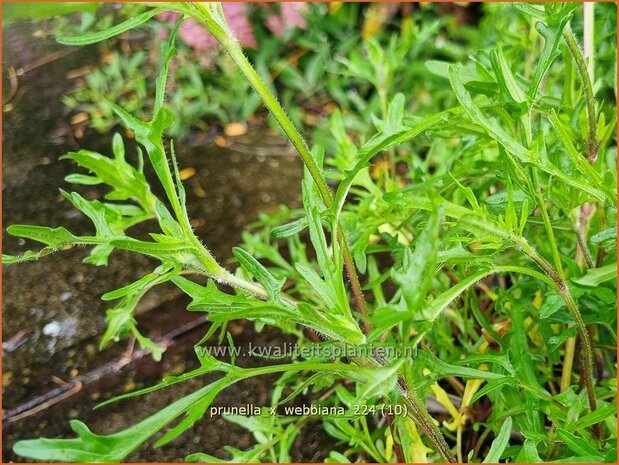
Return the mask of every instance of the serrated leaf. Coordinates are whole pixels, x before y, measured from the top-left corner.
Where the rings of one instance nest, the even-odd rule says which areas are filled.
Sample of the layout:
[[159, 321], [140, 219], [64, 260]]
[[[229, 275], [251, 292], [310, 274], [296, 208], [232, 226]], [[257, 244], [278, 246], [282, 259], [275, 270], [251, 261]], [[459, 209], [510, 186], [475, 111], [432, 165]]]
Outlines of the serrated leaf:
[[403, 124], [405, 101], [405, 96], [401, 93], [397, 93], [389, 103], [385, 120], [381, 120], [371, 114], [372, 120], [377, 129], [381, 134], [390, 135], [400, 132], [406, 128]]
[[48, 227], [32, 225], [12, 225], [7, 228], [7, 232], [14, 236], [33, 240], [47, 245], [56, 249], [69, 244], [78, 243], [80, 239], [63, 227], [52, 228]]
[[450, 79], [452, 87], [457, 98], [460, 103], [473, 122], [474, 122], [484, 129], [490, 136], [505, 148], [508, 152], [516, 157], [521, 162], [525, 163], [533, 161], [531, 158], [531, 153], [511, 136], [504, 131], [494, 122], [484, 115], [473, 101], [469, 93], [464, 86], [459, 73], [459, 69], [455, 66], [451, 66], [449, 72]]
[[599, 190], [604, 191], [609, 200], [614, 201], [616, 197], [615, 193], [616, 189], [616, 182], [609, 185], [603, 182], [602, 178], [599, 172], [587, 161], [586, 157], [579, 153], [575, 147], [567, 130], [564, 124], [559, 117], [554, 109], [551, 110], [549, 119], [555, 131], [557, 137], [566, 150], [576, 170], [582, 174], [584, 179], [591, 183]]
[[189, 257], [185, 254], [191, 254], [196, 251], [195, 247], [183, 241], [176, 241], [163, 243], [155, 242], [142, 241], [134, 239], [127, 238], [123, 239], [111, 239], [110, 244], [117, 248], [147, 255], [164, 260], [167, 258], [178, 261], [184, 264]]
[[53, 253], [58, 251], [58, 249], [53, 247], [46, 247], [37, 252], [29, 250], [19, 256], [17, 256], [6, 254], [2, 254], [2, 264], [12, 264], [21, 263], [29, 261], [35, 261], [42, 257]]
[[68, 183], [80, 185], [98, 185], [104, 182], [103, 180], [95, 176], [86, 175], [80, 174], [70, 174], [65, 177], [65, 181]]
[[443, 213], [435, 209], [431, 214], [425, 227], [417, 237], [412, 247], [405, 248], [401, 266], [392, 270], [392, 277], [395, 283], [399, 284], [408, 311], [413, 315], [418, 314], [421, 303], [425, 298], [434, 277], [437, 257], [437, 247], [439, 231]]
[[491, 51], [490, 55], [492, 66], [496, 76], [499, 87], [503, 96], [510, 106], [517, 110], [518, 114], [524, 113], [527, 109], [527, 99], [523, 91], [517, 82], [514, 75], [511, 70], [501, 47]]
[[192, 311], [197, 311], [212, 310], [220, 308], [225, 309], [243, 309], [252, 305], [251, 299], [243, 295], [233, 295], [225, 293], [219, 290], [213, 281], [209, 280], [206, 286], [200, 285], [181, 276], [176, 276], [171, 281], [192, 298], [192, 301], [187, 308]]
[[104, 30], [73, 37], [63, 36], [57, 39], [61, 44], [68, 45], [79, 46], [91, 44], [105, 40], [113, 37], [140, 26], [145, 23], [151, 18], [169, 10], [165, 7], [158, 7], [147, 11], [129, 19], [120, 24]]
[[280, 301], [279, 297], [283, 286], [286, 282], [286, 278], [280, 279], [275, 278], [267, 269], [245, 250], [239, 247], [234, 247], [232, 250], [234, 255], [241, 264], [264, 288], [267, 292], [271, 300], [276, 301]]
[[106, 317], [107, 327], [100, 344], [101, 348], [105, 347], [111, 340], [118, 340], [131, 332], [134, 335], [142, 348], [150, 350], [154, 360], [160, 360], [163, 349], [144, 336], [138, 331], [134, 317], [134, 311], [137, 305], [146, 292], [157, 285], [169, 281], [181, 271], [181, 266], [163, 266], [131, 284], [103, 295], [102, 300], [108, 300], [121, 299], [115, 306], [107, 311]]
[[531, 439], [526, 438], [524, 442], [522, 447], [515, 459], [515, 463], [541, 463], [542, 461], [537, 450], [535, 442]]
[[[120, 288], [106, 293], [101, 296], [101, 300], [108, 301], [118, 299], [132, 293], [138, 293], [143, 291], [151, 283], [163, 274], [168, 273], [172, 267], [161, 267], [152, 273], [148, 274], [136, 281]], [[177, 267], [176, 267], [175, 271], [177, 272], [181, 270]]]
[[[480, 73], [478, 69], [474, 67], [462, 67], [460, 71], [461, 77], [466, 88], [473, 92], [491, 95], [495, 94], [498, 88], [497, 83], [487, 78], [484, 74]], [[425, 66], [431, 73], [444, 79], [449, 80], [449, 69], [452, 63], [439, 60], [430, 60], [425, 62]]]
[[562, 347], [566, 340], [570, 338], [575, 337], [577, 333], [575, 326], [571, 326], [567, 329], [562, 331], [557, 335], [548, 338], [547, 343], [549, 351], [553, 352]]
[[557, 56], [559, 55], [558, 49], [562, 39], [563, 30], [569, 20], [569, 17], [564, 17], [553, 27], [549, 28], [541, 22], [537, 22], [535, 26], [537, 31], [544, 37], [545, 41], [544, 47], [541, 55], [539, 59], [527, 93], [530, 100], [535, 100], [541, 83], [544, 77]]
[[370, 399], [381, 396], [388, 396], [396, 388], [398, 372], [404, 361], [403, 357], [391, 366], [365, 370], [364, 374], [367, 378], [366, 382], [359, 386], [358, 392], [354, 404], [358, 405], [367, 404]]
[[564, 429], [570, 432], [577, 430], [584, 430], [607, 419], [607, 418], [615, 416], [617, 413], [617, 407], [616, 402], [612, 402], [598, 407], [596, 410], [585, 415], [565, 425]]
[[183, 233], [180, 225], [173, 217], [165, 205], [160, 201], [156, 199], [155, 205], [155, 209], [158, 220], [162, 230], [167, 235], [171, 237], [182, 237]]
[[477, 369], [450, 364], [440, 359], [428, 350], [419, 351], [418, 357], [419, 363], [424, 363], [431, 370], [433, 374], [439, 377], [452, 376], [458, 376], [467, 379], [485, 379], [489, 380], [500, 379], [507, 377], [505, 375]]
[[426, 117], [412, 127], [404, 129], [394, 134], [379, 134], [373, 137], [360, 148], [356, 156], [354, 164], [351, 168], [347, 169], [345, 179], [341, 181], [337, 189], [332, 209], [337, 219], [341, 212], [347, 196], [354, 181], [359, 172], [368, 165], [371, 159], [380, 152], [388, 149], [393, 146], [410, 140], [441, 122], [445, 119], [448, 112], [444, 112]]
[[482, 397], [505, 385], [516, 385], [516, 380], [511, 377], [505, 377], [499, 379], [491, 380], [472, 396], [471, 401], [471, 405], [473, 404]]
[[103, 204], [97, 200], [88, 201], [79, 194], [75, 192], [69, 193], [61, 189], [61, 193], [65, 199], [69, 200], [75, 208], [86, 215], [93, 223], [97, 232], [97, 235], [106, 239], [122, 233], [121, 228], [113, 228], [116, 230], [113, 230], [106, 216], [108, 212]]
[[120, 136], [116, 133], [113, 140], [114, 159], [89, 150], [82, 150], [65, 154], [61, 159], [71, 159], [77, 162], [79, 166], [88, 169], [94, 176], [75, 174], [67, 176], [66, 181], [81, 184], [98, 184], [94, 181], [98, 179], [113, 188], [105, 195], [108, 200], [126, 200], [131, 198], [136, 200], [146, 212], [152, 213], [155, 196], [151, 193], [150, 188], [143, 173], [126, 162], [124, 158], [124, 147]]
[[174, 402], [158, 412], [133, 426], [119, 432], [108, 435], [99, 435], [92, 433], [84, 423], [74, 420], [70, 422], [72, 430], [77, 433], [78, 437], [73, 439], [49, 439], [45, 438], [19, 441], [14, 445], [14, 451], [19, 455], [37, 460], [86, 463], [99, 462], [120, 462], [149, 438], [205, 397], [211, 395], [214, 390], [218, 392], [226, 386], [222, 382], [225, 378], [208, 385], [193, 393]]
[[472, 285], [487, 276], [496, 272], [494, 269], [490, 269], [476, 273], [460, 281], [456, 284], [440, 294], [433, 300], [429, 304], [423, 311], [424, 318], [431, 322], [435, 320], [442, 311], [446, 308], [459, 296]]
[[211, 384], [211, 388], [209, 392], [204, 395], [196, 402], [191, 405], [185, 412], [185, 416], [182, 420], [155, 442], [155, 447], [160, 447], [173, 440], [195, 424], [199, 420], [203, 417], [208, 408], [222, 390], [234, 383], [234, 381], [225, 377]]
[[326, 305], [328, 309], [333, 309], [337, 307], [337, 298], [329, 288], [325, 282], [312, 267], [303, 263], [299, 262], [295, 264], [295, 269], [297, 270]]
[[495, 140], [498, 144], [504, 148], [506, 152], [514, 157], [513, 160], [519, 167], [522, 164], [531, 164], [551, 175], [556, 177], [566, 184], [577, 188], [589, 194], [599, 200], [604, 201], [605, 197], [604, 193], [590, 184], [573, 178], [565, 173], [559, 168], [549, 163], [540, 161], [531, 150], [529, 150], [516, 141], [512, 136], [507, 133], [494, 121], [485, 115], [474, 102], [470, 94], [465, 88], [459, 75], [459, 70], [455, 65], [450, 68], [450, 78], [453, 90], [458, 100], [472, 121], [483, 129], [489, 137]]

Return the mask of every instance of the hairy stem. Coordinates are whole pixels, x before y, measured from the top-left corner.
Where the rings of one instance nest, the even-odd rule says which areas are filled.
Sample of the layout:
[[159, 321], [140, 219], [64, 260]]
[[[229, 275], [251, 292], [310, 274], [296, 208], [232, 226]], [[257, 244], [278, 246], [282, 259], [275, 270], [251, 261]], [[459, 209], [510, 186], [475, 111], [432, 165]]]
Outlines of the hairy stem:
[[[302, 136], [287, 115], [277, 100], [255, 70], [244, 54], [240, 46], [225, 24], [218, 24], [209, 19], [208, 12], [202, 9], [197, 18], [219, 42], [229, 55], [278, 123], [297, 151], [317, 187], [323, 201], [328, 209], [333, 203], [332, 194], [323, 176], [321, 171]], [[366, 305], [357, 274], [342, 228], [338, 225], [337, 236], [341, 244], [346, 271], [349, 278], [356, 306], [362, 318], [364, 329], [368, 332], [370, 328], [368, 318]]]
[[[455, 461], [450, 449], [438, 427], [428, 412], [415, 396], [410, 393], [403, 378], [398, 376], [398, 385], [402, 394], [401, 401], [406, 408], [407, 414], [426, 435], [445, 461], [451, 462]], [[262, 287], [227, 273], [227, 276], [221, 277], [226, 283], [234, 287], [242, 289], [264, 299], [268, 298], [264, 290], [256, 292], [256, 288]], [[362, 367], [377, 368], [383, 366], [385, 363], [373, 358], [365, 358], [355, 357], [351, 359], [354, 365]], [[288, 299], [292, 304], [295, 300]], [[230, 280], [231, 277], [235, 279]]]
[[590, 410], [595, 411], [597, 407], [594, 386], [593, 365], [593, 351], [588, 331], [577, 305], [570, 293], [568, 285], [552, 266], [534, 249], [527, 243], [523, 241], [519, 245], [526, 254], [541, 268], [546, 272], [555, 284], [555, 289], [562, 297], [565, 302], [569, 312], [575, 322], [578, 333], [581, 339], [584, 362], [582, 377], [586, 388]]
[[576, 39], [569, 25], [563, 30], [563, 35], [569, 50], [574, 60], [580, 78], [582, 83], [585, 96], [586, 112], [588, 122], [586, 139], [587, 141], [587, 155], [590, 162], [594, 162], [597, 158], [597, 154], [599, 147], [599, 143], [597, 137], [597, 127], [595, 109], [595, 104], [591, 79], [587, 64]]
[[[405, 381], [402, 377], [398, 377], [398, 385], [402, 394], [401, 401], [406, 408], [407, 414], [430, 440], [443, 459], [449, 462], [455, 462], [453, 455], [440, 430], [426, 409], [413, 394], [409, 391]], [[216, 278], [221, 282], [235, 288], [241, 289], [263, 300], [268, 300], [268, 295], [264, 289], [259, 285], [235, 276], [221, 267], [221, 272]], [[351, 360], [355, 366], [370, 368], [378, 368], [384, 366], [386, 362], [384, 359], [372, 358], [351, 357]], [[295, 300], [286, 296], [281, 296], [284, 300], [292, 305], [296, 304]]]
[[[414, 393], [410, 391], [403, 377], [399, 376], [397, 382], [401, 394], [399, 402], [406, 407], [407, 415], [415, 424], [430, 440], [437, 451], [446, 462], [452, 463], [456, 463], [456, 460], [452, 453], [450, 448], [435, 421], [428, 412], [424, 405], [421, 403]], [[380, 357], [372, 358], [363, 358], [355, 357], [351, 359], [355, 364], [367, 367], [379, 367], [385, 365], [385, 360]]]
[[[301, 135], [273, 95], [244, 55], [240, 46], [227, 26], [222, 10], [205, 4], [195, 3], [196, 17], [213, 35], [227, 52], [274, 117], [297, 151], [312, 177], [325, 204], [329, 208], [333, 203], [332, 194], [318, 166]], [[425, 408], [412, 396], [405, 394], [406, 403], [410, 405], [412, 418], [427, 435], [445, 460], [451, 462], [455, 461], [442, 434]], [[341, 226], [338, 223], [336, 234], [338, 240], [341, 244], [345, 266], [350, 283], [356, 306], [361, 315], [365, 331], [369, 333], [370, 327], [365, 301], [351, 254]], [[264, 295], [255, 292], [255, 286], [252, 282], [250, 288], [237, 278], [231, 275], [226, 277], [231, 285], [244, 288], [253, 294], [264, 297]], [[402, 386], [406, 387], [404, 381], [400, 379]]]
[[[593, 46], [594, 24], [594, 13], [593, 4], [589, 5], [583, 3], [584, 13], [584, 54], [583, 54], [569, 25], [563, 31], [564, 38], [576, 65], [578, 73], [582, 83], [585, 96], [586, 110], [588, 123], [587, 144], [587, 159], [592, 164], [596, 162], [599, 148], [599, 142], [597, 136], [597, 126], [595, 110], [595, 103], [592, 84], [594, 77], [594, 53]], [[593, 384], [592, 376], [593, 368], [593, 350], [590, 343], [589, 331], [585, 330], [581, 338], [584, 356], [584, 363], [583, 376], [587, 385], [590, 408], [594, 411], [596, 401], [593, 389], [588, 386]], [[586, 246], [586, 233], [592, 207], [586, 204], [581, 206], [580, 230], [576, 232], [579, 246], [589, 266], [594, 264]], [[595, 424], [594, 435], [599, 436], [599, 427]], [[576, 303], [572, 302], [574, 308]]]
[[596, 266], [593, 260], [593, 258], [587, 246], [583, 231], [581, 229], [581, 222], [580, 218], [575, 226], [575, 229], [577, 244], [587, 264], [587, 268], [595, 268]]
[[419, 429], [421, 429], [432, 442], [443, 459], [450, 463], [457, 463], [456, 459], [453, 455], [440, 430], [434, 420], [417, 398], [408, 391], [405, 384], [401, 378], [397, 381], [403, 393], [402, 402], [407, 408], [408, 415], [415, 423]]
[[393, 415], [387, 415], [387, 421], [390, 432], [393, 439], [393, 449], [395, 453], [396, 457], [397, 463], [407, 463], [403, 452], [402, 447], [397, 437], [397, 431], [394, 422]]

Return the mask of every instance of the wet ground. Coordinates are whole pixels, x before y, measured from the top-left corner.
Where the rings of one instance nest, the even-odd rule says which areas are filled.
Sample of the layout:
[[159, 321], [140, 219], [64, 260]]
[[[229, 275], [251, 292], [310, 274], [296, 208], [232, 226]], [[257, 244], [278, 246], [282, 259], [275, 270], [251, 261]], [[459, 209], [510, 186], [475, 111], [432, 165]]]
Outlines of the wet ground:
[[[172, 287], [160, 287], [148, 294], [138, 309], [140, 327], [151, 337], [175, 336], [161, 363], [155, 363], [146, 355], [120, 367], [126, 342], [98, 352], [98, 340], [105, 327], [104, 317], [107, 306], [98, 297], [103, 293], [129, 283], [152, 270], [156, 263], [142, 256], [115, 251], [107, 267], [95, 267], [81, 263], [88, 251], [77, 247], [30, 263], [2, 267], [3, 322], [3, 461], [24, 461], [10, 450], [16, 440], [44, 436], [52, 437], [73, 436], [67, 422], [75, 417], [87, 423], [95, 433], [114, 433], [204, 385], [210, 378], [200, 378], [136, 400], [125, 401], [94, 412], [91, 407], [105, 398], [156, 382], [167, 374], [176, 374], [197, 367], [193, 347], [208, 328], [198, 314], [186, 312], [187, 299]], [[97, 47], [71, 51], [49, 39], [33, 38], [33, 27], [15, 25], [3, 30], [3, 193], [3, 253], [18, 254], [37, 245], [6, 235], [4, 227], [17, 223], [63, 226], [77, 234], [92, 233], [92, 224], [60, 197], [58, 187], [69, 188], [62, 178], [75, 170], [71, 162], [57, 160], [64, 152], [81, 147], [108, 153], [108, 138], [86, 132], [84, 139], [74, 139], [68, 112], [59, 99], [75, 85], [67, 77], [72, 71], [97, 62]], [[265, 129], [229, 141], [227, 149], [208, 141], [200, 146], [185, 147], [178, 141], [177, 148], [181, 168], [193, 168], [196, 174], [186, 181], [189, 211], [197, 234], [223, 262], [230, 256], [230, 248], [239, 242], [243, 226], [256, 219], [259, 212], [274, 212], [280, 204], [299, 206], [301, 164], [282, 139]], [[252, 434], [217, 417], [203, 420], [178, 439], [160, 450], [145, 446], [128, 458], [132, 462], [181, 460], [189, 453], [200, 451], [224, 457], [223, 445], [244, 449], [253, 445]], [[265, 377], [237, 384], [220, 395], [215, 405], [268, 404], [273, 378]], [[293, 452], [293, 461], [322, 461], [333, 443], [317, 425], [310, 425], [298, 438]], [[241, 322], [232, 329], [237, 345], [291, 342], [290, 338], [275, 331], [255, 332], [251, 324]], [[264, 360], [240, 359], [241, 365], [264, 364]], [[10, 67], [17, 71], [17, 85], [9, 83]], [[98, 194], [93, 188], [79, 190], [90, 199]], [[60, 394], [32, 403], [33, 399], [55, 391]]]

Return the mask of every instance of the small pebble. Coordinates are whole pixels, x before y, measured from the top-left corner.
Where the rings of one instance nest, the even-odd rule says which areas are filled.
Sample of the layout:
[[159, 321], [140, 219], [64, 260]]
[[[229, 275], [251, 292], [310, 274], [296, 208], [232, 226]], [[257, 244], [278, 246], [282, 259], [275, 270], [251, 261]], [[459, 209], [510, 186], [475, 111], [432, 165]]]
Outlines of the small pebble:
[[45, 335], [52, 337], [57, 337], [59, 336], [61, 331], [61, 327], [59, 323], [55, 321], [53, 321], [44, 326], [43, 330], [42, 330]]
[[243, 123], [234, 122], [226, 125], [224, 129], [225, 136], [233, 137], [242, 135], [246, 134], [247, 130], [247, 125]]

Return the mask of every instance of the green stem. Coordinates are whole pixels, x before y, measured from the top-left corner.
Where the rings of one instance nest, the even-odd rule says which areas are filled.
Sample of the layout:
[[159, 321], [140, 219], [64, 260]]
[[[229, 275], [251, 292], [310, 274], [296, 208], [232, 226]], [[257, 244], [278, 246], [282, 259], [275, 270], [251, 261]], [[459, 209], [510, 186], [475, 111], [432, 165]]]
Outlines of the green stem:
[[[297, 151], [317, 187], [323, 201], [328, 209], [333, 203], [332, 194], [316, 162], [302, 136], [287, 115], [275, 97], [270, 91], [243, 53], [242, 49], [225, 23], [225, 18], [215, 18], [212, 10], [204, 4], [196, 2], [197, 14], [193, 16], [204, 25], [207, 30], [211, 33], [227, 52], [278, 123]], [[342, 228], [338, 225], [337, 236], [341, 244], [347, 273], [356, 305], [361, 315], [366, 332], [370, 331], [365, 301], [356, 270]]]
[[434, 420], [429, 414], [423, 405], [414, 396], [407, 392], [403, 392], [401, 401], [407, 408], [408, 415], [415, 423], [430, 439], [443, 459], [447, 462], [452, 463], [457, 463], [456, 459], [453, 455], [450, 448], [446, 442], [443, 435]]
[[[401, 395], [399, 402], [406, 407], [407, 415], [416, 425], [430, 440], [443, 459], [447, 462], [456, 464], [456, 460], [451, 451], [451, 450], [439, 428], [423, 404], [417, 399], [415, 394], [409, 390], [405, 380], [400, 375], [397, 382]], [[353, 357], [351, 360], [357, 365], [372, 368], [377, 368], [383, 366], [383, 361], [373, 358], [365, 358]]]
[[537, 170], [532, 167], [532, 176], [534, 189], [536, 197], [540, 210], [547, 235], [550, 245], [551, 252], [555, 267], [562, 278], [564, 274], [561, 261], [554, 232], [542, 194], [539, 185], [539, 180]]
[[[278, 102], [245, 56], [238, 42], [227, 29], [227, 25], [214, 23], [210, 18], [210, 12], [200, 9], [201, 14], [197, 18], [222, 46], [226, 51], [276, 120], [299, 154], [313, 179], [325, 203], [329, 207], [332, 200], [331, 193], [316, 162], [303, 138]], [[204, 5], [196, 3], [199, 8]]]
[[594, 70], [595, 58], [594, 51], [595, 29], [595, 23], [594, 19], [595, 11], [595, 2], [584, 2], [583, 7], [583, 55], [588, 64], [588, 68], [591, 81], [594, 82]]
[[542, 257], [526, 241], [522, 241], [518, 244], [526, 255], [527, 255], [541, 268], [546, 272], [555, 284], [555, 291], [560, 294], [565, 302], [569, 312], [575, 322], [578, 333], [581, 339], [584, 362], [583, 372], [582, 374], [587, 393], [590, 410], [595, 411], [597, 407], [594, 385], [593, 366], [593, 351], [587, 328], [576, 303], [571, 295], [568, 285], [552, 266]]
[[593, 258], [589, 250], [582, 230], [584, 225], [583, 226], [583, 221], [579, 218], [574, 226], [575, 235], [576, 233], [577, 244], [580, 249], [588, 268], [595, 268], [596, 266], [593, 260]]
[[[301, 135], [245, 56], [241, 48], [226, 24], [221, 6], [212, 4], [196, 3], [191, 5], [196, 13], [192, 15], [206, 27], [227, 52], [266, 106], [296, 149], [314, 181], [327, 208], [333, 204], [333, 198], [330, 190], [320, 170]], [[403, 397], [410, 416], [428, 436], [443, 458], [450, 462], [456, 462], [445, 440], [436, 424], [425, 408], [407, 392], [405, 382], [400, 378], [401, 386], [404, 386]], [[370, 330], [365, 301], [347, 242], [341, 227], [338, 223], [336, 234], [342, 248], [344, 261], [357, 308], [361, 314], [366, 332]], [[244, 289], [253, 294], [264, 298], [264, 291], [254, 284], [240, 279], [221, 268], [220, 272], [218, 277], [233, 286]], [[183, 5], [183, 12], [188, 13]], [[375, 359], [368, 359], [375, 363]]]
[[566, 341], [564, 347], [564, 353], [562, 371], [560, 383], [560, 391], [563, 392], [567, 390], [571, 384], [571, 377], [573, 370], [573, 364], [575, 355], [576, 341], [576, 337], [569, 337]]
[[[596, 163], [599, 146], [597, 135], [597, 127], [595, 111], [595, 103], [592, 84], [594, 77], [594, 64], [593, 43], [594, 25], [593, 6], [584, 5], [585, 11], [585, 17], [584, 32], [585, 50], [589, 56], [589, 66], [569, 25], [563, 31], [564, 38], [576, 65], [578, 73], [582, 82], [585, 98], [588, 124], [587, 145], [587, 158], [590, 163]], [[587, 392], [591, 411], [596, 409], [596, 400], [593, 388], [593, 350], [590, 342], [589, 333], [580, 318], [581, 327], [578, 328], [581, 337], [584, 359], [583, 377], [587, 387]], [[585, 236], [577, 231], [577, 238], [586, 259], [588, 251], [586, 245]], [[576, 313], [580, 316], [576, 305], [568, 291], [568, 308], [572, 314]], [[585, 215], [581, 220], [582, 231], [586, 231], [588, 219]], [[599, 427], [595, 424], [594, 435], [599, 436]], [[588, 264], [592, 265], [592, 260], [589, 255]], [[584, 204], [581, 208], [581, 216], [584, 211]]]
[[599, 143], [597, 137], [597, 127], [595, 111], [595, 103], [590, 73], [587, 68], [587, 64], [575, 37], [569, 25], [563, 30], [563, 35], [569, 50], [573, 58], [582, 83], [585, 96], [586, 110], [588, 123], [587, 136], [587, 149], [589, 161], [593, 162], [596, 160], [599, 147]]
[[[402, 396], [400, 401], [406, 408], [407, 414], [424, 433], [425, 433], [441, 455], [443, 459], [449, 462], [456, 462], [440, 430], [430, 415], [422, 404], [409, 391], [403, 378], [398, 376], [398, 383]], [[264, 300], [268, 299], [268, 295], [262, 287], [256, 284], [235, 276], [230, 273], [225, 269], [221, 268], [219, 273], [215, 279], [232, 287], [244, 290]], [[372, 358], [367, 358], [353, 357], [351, 360], [355, 369], [370, 368], [378, 368], [384, 365], [379, 360]], [[295, 300], [285, 296], [281, 296], [292, 305], [296, 304]], [[265, 374], [275, 367], [264, 367], [265, 371], [258, 374]], [[325, 365], [319, 364], [315, 366], [323, 366]]]

